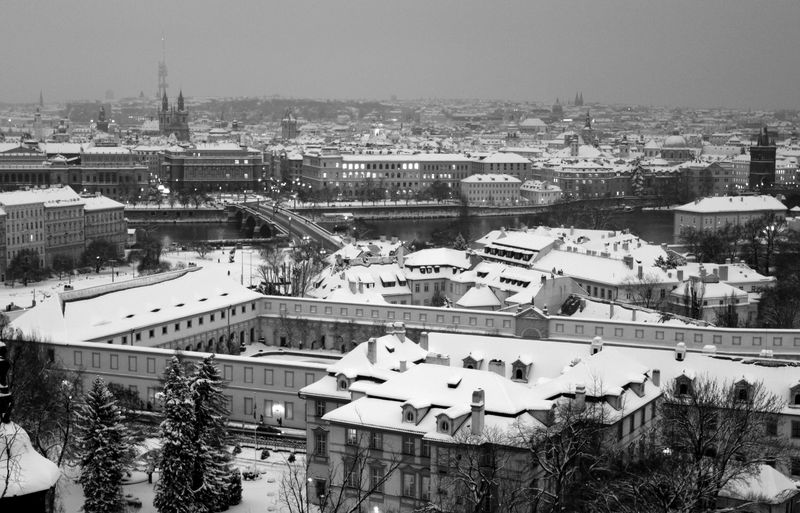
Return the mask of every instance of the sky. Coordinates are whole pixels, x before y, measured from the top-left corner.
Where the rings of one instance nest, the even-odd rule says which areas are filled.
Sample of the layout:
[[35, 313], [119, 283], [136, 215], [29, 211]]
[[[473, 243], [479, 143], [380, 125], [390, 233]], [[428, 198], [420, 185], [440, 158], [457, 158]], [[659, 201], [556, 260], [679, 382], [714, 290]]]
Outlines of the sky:
[[186, 96], [272, 96], [355, 99], [476, 98], [540, 101], [571, 100], [580, 90], [586, 102], [763, 109], [800, 108], [800, 3], [796, 0], [493, 0], [325, 0], [321, 1], [211, 0], [79, 0], [69, 2], [4, 0], [0, 5], [0, 102], [35, 102], [41, 89], [47, 102], [74, 99], [103, 99], [107, 89], [117, 96], [156, 95], [162, 33], [165, 37], [170, 95], [182, 88]]

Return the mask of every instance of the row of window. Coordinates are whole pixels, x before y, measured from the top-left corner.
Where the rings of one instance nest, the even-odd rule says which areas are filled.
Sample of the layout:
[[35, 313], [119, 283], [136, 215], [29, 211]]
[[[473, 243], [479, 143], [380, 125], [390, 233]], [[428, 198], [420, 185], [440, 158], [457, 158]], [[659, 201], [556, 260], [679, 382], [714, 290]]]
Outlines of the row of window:
[[[684, 342], [687, 337], [685, 333], [681, 331], [674, 331], [674, 342]], [[634, 331], [634, 338], [639, 339], [645, 339], [645, 329], [637, 327]], [[693, 333], [693, 342], [699, 344], [706, 342], [702, 333]], [[625, 337], [625, 329], [621, 327], [614, 327], [614, 337], [621, 338]], [[752, 336], [750, 345], [761, 346], [763, 341], [763, 336]], [[772, 346], [783, 346], [783, 336], [772, 336]], [[742, 345], [742, 335], [733, 335], [731, 338], [731, 345]], [[594, 333], [595, 336], [605, 336], [605, 326], [595, 326]], [[723, 336], [716, 334], [712, 336], [712, 343], [715, 345], [723, 344]], [[583, 324], [576, 324], [574, 327], [574, 334], [583, 335], [585, 330]], [[654, 334], [655, 340], [665, 340], [665, 331], [661, 330], [656, 330]], [[565, 325], [562, 323], [556, 323], [555, 328], [555, 333], [565, 333]], [[793, 345], [796, 347], [800, 346], [800, 337], [793, 337]], [[648, 333], [648, 337], [652, 336]]]

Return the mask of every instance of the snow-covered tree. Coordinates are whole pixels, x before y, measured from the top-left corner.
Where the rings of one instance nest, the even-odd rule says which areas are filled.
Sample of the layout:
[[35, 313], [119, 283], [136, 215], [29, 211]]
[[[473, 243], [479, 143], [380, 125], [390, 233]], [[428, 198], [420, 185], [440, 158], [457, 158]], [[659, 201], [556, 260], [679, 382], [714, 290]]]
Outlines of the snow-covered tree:
[[191, 380], [191, 391], [194, 407], [195, 458], [192, 473], [192, 484], [199, 511], [215, 511], [223, 509], [229, 505], [228, 496], [228, 485], [232, 472], [230, 465], [230, 454], [225, 450], [226, 440], [225, 423], [228, 417], [224, 396], [222, 392], [223, 381], [212, 355], [206, 358], [199, 363]]
[[123, 510], [121, 483], [127, 467], [130, 463], [132, 449], [128, 443], [128, 431], [123, 422], [123, 415], [113, 396], [102, 378], [98, 377], [93, 382], [91, 390], [86, 394], [85, 403], [80, 409], [77, 416], [77, 451], [81, 467], [81, 473], [79, 481], [83, 487], [85, 498], [84, 509], [85, 513], [115, 513]]
[[162, 456], [160, 463], [160, 478], [157, 484], [154, 505], [159, 513], [196, 513], [198, 509], [192, 484], [192, 478], [196, 456], [195, 410], [188, 379], [185, 375], [181, 363], [177, 357], [173, 357], [166, 371], [163, 396], [164, 408], [164, 419], [161, 424], [161, 434]]

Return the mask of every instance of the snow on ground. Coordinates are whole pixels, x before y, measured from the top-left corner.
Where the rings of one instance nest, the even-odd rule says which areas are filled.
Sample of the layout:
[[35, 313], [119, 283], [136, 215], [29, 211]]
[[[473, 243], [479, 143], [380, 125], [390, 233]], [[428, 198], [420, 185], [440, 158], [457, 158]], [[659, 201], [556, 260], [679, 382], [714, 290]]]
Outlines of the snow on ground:
[[[281, 513], [288, 512], [288, 508], [283, 505], [279, 497], [281, 476], [287, 468], [286, 459], [290, 453], [271, 451], [267, 460], [259, 460], [253, 448], [243, 447], [243, 451], [236, 457], [236, 466], [242, 471], [252, 470], [255, 455], [256, 457], [256, 467], [261, 474], [257, 480], [251, 481], [242, 480], [243, 489], [242, 502], [230, 508], [228, 513], [257, 513], [274, 512]], [[142, 504], [141, 508], [129, 508], [129, 511], [140, 513], [156, 513], [153, 501], [155, 494], [155, 484], [160, 476], [156, 473], [153, 477], [153, 484], [148, 484], [146, 474], [137, 471], [132, 473], [131, 484], [123, 485], [123, 495], [139, 499]], [[82, 488], [77, 482], [78, 473], [74, 470], [67, 473], [58, 484], [65, 513], [80, 513], [84, 499]], [[304, 467], [304, 455], [299, 454], [293, 465]]]

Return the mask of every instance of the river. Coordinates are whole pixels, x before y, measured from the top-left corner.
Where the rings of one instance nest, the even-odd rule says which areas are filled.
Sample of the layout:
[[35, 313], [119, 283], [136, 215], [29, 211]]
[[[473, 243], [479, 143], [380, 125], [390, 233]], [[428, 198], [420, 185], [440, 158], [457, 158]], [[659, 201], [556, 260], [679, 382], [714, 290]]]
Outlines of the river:
[[[673, 215], [671, 211], [642, 211], [616, 214], [610, 221], [611, 227], [619, 229], [628, 228], [635, 234], [652, 243], [672, 243]], [[455, 221], [451, 218], [446, 219], [404, 220], [387, 220], [371, 221], [360, 228], [360, 236], [368, 238], [377, 238], [382, 235], [389, 237], [396, 236], [404, 241], [421, 240], [429, 240], [434, 232], [445, 229]], [[231, 239], [243, 237], [236, 225], [231, 223], [188, 224], [158, 225], [157, 232], [165, 248], [174, 242], [179, 244], [195, 240], [222, 239]], [[518, 216], [476, 217], [470, 221], [470, 233], [472, 238], [476, 238], [492, 230], [502, 228], [518, 228], [524, 225], [535, 226], [540, 222], [534, 214]]]

